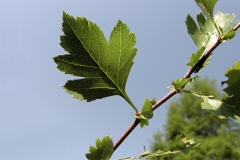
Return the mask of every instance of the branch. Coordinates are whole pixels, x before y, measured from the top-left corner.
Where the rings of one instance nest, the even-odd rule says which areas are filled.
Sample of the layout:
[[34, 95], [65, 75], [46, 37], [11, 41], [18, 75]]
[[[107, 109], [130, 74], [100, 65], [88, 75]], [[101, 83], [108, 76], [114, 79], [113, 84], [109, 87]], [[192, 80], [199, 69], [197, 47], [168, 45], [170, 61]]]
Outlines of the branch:
[[240, 23], [238, 24], [234, 27], [234, 31], [237, 31], [240, 27]]
[[[125, 139], [133, 130], [139, 123], [140, 121], [139, 119], [135, 118], [134, 122], [130, 125], [126, 131], [118, 140], [114, 145], [114, 152], [118, 147]], [[154, 105], [152, 106], [152, 110], [156, 110], [155, 109], [166, 101], [174, 95], [177, 93], [175, 91], [171, 91]], [[140, 116], [140, 113], [139, 114]]]
[[[207, 50], [200, 60], [184, 75], [184, 78], [188, 78], [190, 77], [192, 73], [198, 69], [198, 67], [202, 66], [203, 64], [206, 60], [212, 53], [222, 42], [218, 39], [215, 44], [210, 47], [209, 50]], [[128, 136], [134, 129], [139, 123], [140, 121], [139, 119], [135, 119], [133, 122], [124, 133], [117, 141], [114, 145], [113, 149], [113, 153], [121, 144]], [[152, 107], [153, 112], [156, 109], [165, 102], [177, 93], [176, 91], [170, 91], [169, 93], [160, 100], [154, 105]], [[234, 31], [237, 31], [240, 27], [240, 23], [234, 27]], [[141, 114], [140, 112], [139, 114]]]

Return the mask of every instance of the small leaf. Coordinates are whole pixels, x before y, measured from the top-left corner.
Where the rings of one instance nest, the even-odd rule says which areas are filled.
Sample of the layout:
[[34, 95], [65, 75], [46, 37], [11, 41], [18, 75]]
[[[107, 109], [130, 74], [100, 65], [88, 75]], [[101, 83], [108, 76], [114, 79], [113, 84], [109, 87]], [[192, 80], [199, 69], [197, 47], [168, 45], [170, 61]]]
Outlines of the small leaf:
[[138, 116], [133, 114], [134, 117], [141, 120], [140, 123], [140, 127], [143, 128], [144, 126], [148, 126], [149, 124], [148, 119], [142, 115]]
[[226, 14], [220, 12], [216, 12], [218, 13], [214, 15], [214, 20], [220, 31], [222, 31], [220, 37], [221, 37], [221, 41], [224, 42], [225, 42], [231, 39], [235, 36], [236, 32], [237, 31], [234, 31], [235, 24], [236, 26], [240, 21], [237, 22], [231, 26], [230, 26], [235, 18], [236, 17], [233, 13], [232, 15]]
[[102, 140], [102, 141], [98, 139], [96, 141], [96, 148], [92, 146], [90, 146], [90, 150], [89, 148], [90, 153], [86, 153], [86, 156], [88, 160], [109, 160], [113, 152], [113, 143], [111, 137], [107, 136], [104, 136]]
[[170, 90], [174, 90], [180, 92], [181, 92], [182, 89], [188, 86], [200, 77], [198, 76], [194, 76], [196, 77], [186, 78], [180, 78], [172, 81], [171, 85], [172, 83], [172, 85], [168, 87]]
[[218, 32], [214, 24], [211, 20], [205, 18], [203, 14], [201, 13], [197, 15], [197, 18], [198, 24], [200, 28], [199, 29], [193, 18], [189, 15], [187, 17], [186, 21], [185, 21], [188, 31], [189, 34], [200, 51], [200, 48], [205, 47], [205, 49], [203, 52], [207, 50], [212, 44], [216, 42], [217, 38], [217, 34]]
[[236, 33], [239, 29], [235, 31], [234, 32], [234, 27], [240, 23], [240, 21], [238, 21], [235, 23], [224, 32], [221, 38], [222, 42], [224, 42], [230, 40], [234, 37]]
[[187, 148], [194, 148], [202, 144], [204, 142], [202, 141], [198, 143], [197, 143], [192, 139], [187, 139], [187, 136], [189, 136], [185, 134], [181, 134], [180, 137], [181, 141], [185, 144]]
[[193, 53], [191, 57], [190, 58], [190, 63], [189, 61], [186, 65], [193, 67], [200, 59], [202, 56], [205, 50], [205, 47], [203, 46], [196, 52], [198, 53]]
[[154, 98], [150, 101], [152, 105], [155, 105], [157, 101], [156, 102], [156, 98]]
[[201, 69], [205, 67], [209, 64], [210, 64], [210, 60], [212, 57], [212, 55], [208, 56], [207, 58], [202, 65], [198, 66], [198, 67], [194, 72], [194, 73], [198, 73]]
[[183, 134], [181, 134], [180, 137], [181, 141], [185, 144], [186, 148], [184, 150], [174, 151], [165, 151], [159, 150], [156, 152], [152, 152], [154, 153], [149, 152], [145, 149], [144, 148], [144, 152], [138, 156], [131, 157], [127, 157], [119, 159], [120, 160], [131, 160], [145, 158], [159, 157], [161, 156], [172, 155], [182, 152], [186, 151], [190, 149], [195, 148], [203, 143], [203, 141], [202, 141], [198, 143], [197, 143], [192, 139], [187, 139], [187, 135]]
[[141, 120], [140, 123], [140, 127], [143, 128], [144, 126], [148, 126], [149, 124], [148, 119], [151, 119], [153, 116], [152, 106], [156, 103], [156, 99], [154, 97], [151, 101], [146, 98], [145, 97], [144, 102], [143, 107], [142, 105], [141, 115], [135, 115], [133, 114], [134, 117]]
[[134, 34], [129, 32], [128, 26], [119, 20], [112, 32], [108, 43], [103, 33], [97, 25], [87, 19], [80, 17], [75, 18], [64, 12], [63, 15], [63, 20], [62, 29], [65, 35], [61, 36], [61, 41], [60, 45], [70, 54], [55, 56], [54, 61], [58, 64], [57, 68], [61, 71], [75, 76], [84, 77], [80, 79], [69, 81], [63, 86], [64, 90], [74, 96], [72, 97], [82, 100], [92, 101], [97, 99], [104, 98], [109, 96], [118, 95], [124, 98], [134, 109], [137, 113], [137, 109], [128, 97], [125, 91], [126, 82], [133, 63], [132, 61], [135, 55], [137, 50], [134, 46], [136, 42], [136, 38]]
[[[203, 67], [202, 68], [207, 66], [210, 62], [209, 62], [212, 57], [212, 55], [210, 55], [205, 61], [203, 64]], [[196, 70], [195, 73], [199, 71], [200, 70]]]
[[216, 24], [220, 29], [221, 27], [221, 29], [224, 33], [231, 24], [235, 18], [236, 17], [233, 13], [232, 15], [221, 13], [223, 12], [217, 12], [214, 16], [214, 20]]
[[143, 128], [145, 126], [149, 126], [149, 124], [148, 119], [142, 119], [140, 122], [140, 127]]
[[189, 80], [187, 84], [186, 84], [184, 88], [185, 88], [190, 85], [197, 80], [200, 76], [195, 76], [187, 79], [189, 79]]
[[222, 41], [224, 42], [230, 40], [235, 36], [236, 32], [237, 31], [234, 31], [233, 27], [225, 33], [223, 35], [221, 38]]
[[148, 119], [151, 119], [153, 117], [152, 106], [153, 105], [156, 103], [153, 104], [153, 102], [157, 101], [155, 99], [155, 98], [151, 101], [149, 101], [146, 97], [144, 100], [144, 103], [142, 107], [141, 114], [143, 116]]

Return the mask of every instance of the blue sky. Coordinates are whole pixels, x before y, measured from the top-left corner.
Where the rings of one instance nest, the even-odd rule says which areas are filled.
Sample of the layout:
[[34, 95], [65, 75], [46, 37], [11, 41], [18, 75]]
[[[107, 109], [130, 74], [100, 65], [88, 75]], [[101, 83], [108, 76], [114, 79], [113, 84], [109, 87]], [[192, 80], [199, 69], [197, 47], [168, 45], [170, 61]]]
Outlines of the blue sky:
[[[140, 109], [144, 99], [154, 97], [158, 100], [168, 93], [168, 87], [173, 79], [181, 77], [189, 70], [186, 65], [192, 52], [197, 49], [187, 32], [184, 20], [189, 12], [193, 17], [201, 11], [193, 1], [160, 1], [118, 0], [114, 1], [108, 0], [95, 1], [91, 0], [60, 0], [56, 1], [4, 0], [0, 2], [0, 18], [1, 22], [0, 29], [0, 73], [1, 77], [0, 98], [0, 159], [9, 160], [72, 160], [86, 159], [85, 154], [89, 149], [89, 145], [95, 145], [95, 138], [101, 138], [105, 135], [111, 135], [114, 142], [119, 138], [132, 122], [134, 110], [122, 98], [115, 96], [88, 103], [74, 99], [61, 88], [65, 81], [78, 78], [63, 73], [57, 69], [52, 57], [66, 53], [59, 45], [59, 36], [63, 34], [61, 30], [62, 12], [64, 11], [74, 16], [83, 16], [99, 25], [108, 40], [112, 29], [119, 19], [126, 23], [132, 32], [136, 33], [138, 51], [125, 89], [135, 105]], [[137, 155], [143, 151], [143, 144], [149, 149], [149, 142], [156, 131], [162, 130], [165, 122], [167, 107], [168, 102], [156, 110], [153, 117], [150, 121], [150, 126], [142, 129], [138, 126], [119, 148], [115, 152], [111, 159], [121, 158], [126, 156]], [[207, 76], [212, 79], [216, 79], [220, 87], [221, 81], [226, 80], [224, 74], [226, 69], [234, 64], [239, 59], [240, 44], [240, 37], [239, 32], [232, 41], [223, 44], [215, 51], [210, 65], [198, 74], [202, 77]], [[217, 4], [214, 12], [219, 11], [226, 13], [235, 13], [240, 20], [239, 0], [226, 1], [220, 0]]]

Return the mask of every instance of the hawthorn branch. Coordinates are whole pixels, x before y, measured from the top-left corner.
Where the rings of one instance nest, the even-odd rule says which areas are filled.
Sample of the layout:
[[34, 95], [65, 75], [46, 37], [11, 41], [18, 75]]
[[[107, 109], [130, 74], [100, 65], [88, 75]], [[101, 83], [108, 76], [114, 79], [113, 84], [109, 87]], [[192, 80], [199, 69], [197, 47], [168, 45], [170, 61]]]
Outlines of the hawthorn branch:
[[[140, 120], [136, 118], [135, 119], [131, 125], [130, 125], [126, 131], [118, 140], [114, 145], [113, 150], [114, 148], [114, 152], [118, 147], [127, 137], [134, 129], [138, 124], [139, 124]], [[154, 105], [152, 106], [152, 110], [154, 110], [170, 98], [177, 93], [175, 91], [171, 91]], [[139, 114], [140, 116], [140, 113]]]
[[238, 24], [234, 27], [234, 31], [237, 31], [240, 27], [240, 23]]
[[[220, 39], [218, 39], [204, 54], [200, 60], [184, 75], [184, 78], [189, 78], [193, 72], [194, 73], [199, 67], [201, 67], [203, 64], [216, 48], [222, 43]], [[114, 145], [113, 148], [113, 153], [121, 144], [135, 128], [138, 124], [139, 124], [140, 120], [136, 118], [135, 119], [133, 122], [124, 133], [117, 141]], [[173, 96], [178, 92], [175, 91], [171, 91], [161, 99], [154, 105], [152, 107], [153, 112], [156, 109]], [[234, 27], [234, 31], [237, 31], [240, 27], [240, 23]], [[139, 115], [141, 114], [140, 112]]]

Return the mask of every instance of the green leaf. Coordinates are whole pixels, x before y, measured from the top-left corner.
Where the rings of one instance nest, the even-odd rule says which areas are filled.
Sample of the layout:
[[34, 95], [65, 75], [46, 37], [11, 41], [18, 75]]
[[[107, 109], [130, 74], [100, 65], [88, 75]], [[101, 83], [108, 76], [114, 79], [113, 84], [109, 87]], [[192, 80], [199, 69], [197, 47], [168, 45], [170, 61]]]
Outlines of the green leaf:
[[225, 74], [226, 77], [228, 77], [228, 80], [224, 82], [227, 83], [228, 87], [223, 90], [229, 95], [232, 95], [240, 93], [240, 84], [239, 86], [240, 82], [240, 61], [239, 61], [237, 62], [233, 65], [233, 67], [228, 68]]
[[227, 41], [231, 39], [235, 36], [236, 32], [237, 31], [234, 31], [235, 24], [236, 26], [240, 21], [237, 22], [231, 26], [231, 25], [235, 18], [236, 17], [235, 14], [229, 15], [230, 14], [225, 14], [220, 12], [216, 12], [218, 13], [214, 15], [214, 20], [216, 24], [219, 29], [220, 32], [221, 30], [221, 41], [223, 42]]
[[[216, 4], [217, 0], [195, 0], [199, 7], [201, 8], [202, 12], [197, 15], [197, 20], [198, 24], [195, 22], [193, 18], [189, 15], [188, 15], [186, 20], [186, 24], [188, 31], [189, 34], [198, 48], [198, 49], [197, 53], [193, 53], [190, 59], [190, 62], [187, 63], [187, 65], [193, 67], [199, 60], [204, 53], [209, 50], [210, 47], [220, 40], [220, 41], [224, 42], [231, 39], [235, 36], [236, 32], [235, 30], [234, 32], [234, 26], [230, 26], [234, 19], [235, 19], [235, 15], [233, 13], [232, 15], [226, 14], [219, 12], [213, 16], [213, 12], [215, 4]], [[210, 55], [205, 62], [204, 61], [203, 65], [196, 69], [195, 73], [198, 72], [202, 68], [209, 64], [209, 60], [211, 57]]]
[[[213, 16], [213, 12], [215, 4], [216, 4], [217, 0], [196, 0], [196, 2], [199, 6], [201, 9], [203, 13], [207, 18], [208, 23], [208, 27], [211, 27], [210, 31], [216, 31], [218, 37], [224, 42], [233, 38], [236, 32], [233, 30], [234, 26], [230, 27], [231, 23], [232, 23], [236, 16], [233, 14], [231, 15], [218, 12]], [[201, 30], [204, 30], [208, 32], [204, 32], [212, 34], [213, 33], [206, 30], [207, 27], [203, 25], [202, 26], [200, 25], [202, 22], [206, 22], [206, 19], [202, 17], [198, 17], [198, 21], [199, 25], [201, 28]], [[212, 41], [211, 39], [210, 42]]]
[[138, 156], [131, 157], [127, 157], [119, 159], [120, 160], [131, 160], [145, 158], [157, 157], [169, 155], [173, 155], [178, 153], [186, 151], [190, 149], [195, 148], [202, 144], [204, 142], [202, 141], [198, 143], [197, 143], [192, 139], [187, 139], [187, 135], [183, 134], [181, 134], [180, 137], [181, 141], [185, 144], [186, 148], [184, 150], [174, 151], [165, 151], [159, 150], [156, 152], [152, 152], [154, 153], [148, 152], [144, 147], [144, 149], [143, 153]]
[[124, 98], [135, 110], [137, 113], [137, 109], [128, 97], [125, 91], [126, 82], [131, 68], [133, 64], [133, 59], [136, 54], [137, 49], [134, 47], [136, 40], [134, 33], [130, 33], [127, 25], [119, 20], [112, 32], [108, 43], [103, 33], [97, 25], [85, 18], [79, 17], [75, 18], [64, 12], [63, 15], [63, 20], [62, 29], [64, 34], [61, 38], [60, 44], [69, 54], [54, 57], [54, 61], [58, 64], [57, 68], [61, 71], [75, 76], [84, 77], [80, 79], [69, 81], [62, 87], [66, 90], [65, 91], [73, 95], [74, 98], [90, 101], [115, 95], [118, 95]]
[[144, 126], [148, 126], [149, 124], [148, 119], [151, 119], [153, 116], [152, 106], [155, 104], [156, 104], [156, 100], [154, 97], [151, 101], [146, 98], [144, 99], [144, 103], [142, 107], [141, 114], [139, 115], [135, 115], [133, 114], [134, 117], [141, 120], [140, 123], [140, 127], [143, 128]]
[[224, 90], [228, 95], [228, 97], [222, 100], [215, 99], [213, 96], [206, 96], [200, 93], [193, 92], [189, 91], [184, 91], [192, 94], [203, 99], [203, 101], [201, 104], [201, 108], [210, 112], [211, 112], [217, 116], [222, 119], [224, 118], [231, 117], [236, 119], [240, 122], [240, 61], [237, 61], [232, 68], [230, 68], [226, 71], [226, 75], [229, 79], [223, 83], [227, 83], [228, 87], [227, 86]]
[[234, 27], [240, 23], [240, 21], [238, 21], [235, 23], [224, 32], [221, 38], [222, 42], [224, 42], [232, 39], [235, 35], [238, 30], [236, 30], [235, 32]]
[[[201, 68], [201, 66], [199, 67], [200, 69], [208, 65], [210, 62], [209, 62], [212, 57], [212, 55], [210, 55], [205, 61], [202, 66]], [[194, 72], [196, 73], [200, 70], [199, 69]]]
[[[219, 36], [219, 32], [213, 19], [213, 10], [217, 0], [207, 0], [209, 1], [203, 0], [196, 0], [196, 2], [200, 7], [202, 9], [203, 13], [201, 12], [197, 15], [197, 19], [198, 25], [190, 15], [188, 15], [186, 20], [186, 24], [188, 31], [189, 34], [198, 48], [198, 49], [197, 53], [193, 53], [191, 57], [190, 58], [190, 62], [187, 63], [187, 65], [192, 67], [200, 60], [203, 55], [211, 46], [217, 42]], [[202, 65], [198, 67], [195, 71], [196, 74], [198, 72], [209, 63], [210, 58], [211, 60], [211, 56], [209, 56]]]
[[221, 101], [216, 99], [212, 99], [208, 97], [202, 97], [204, 101], [201, 105], [202, 105], [202, 109], [204, 109], [213, 113], [217, 116], [222, 119], [229, 117], [232, 117], [240, 121], [240, 110], [239, 106], [233, 105], [232, 106], [229, 102], [231, 101]]
[[202, 57], [206, 47], [202, 46], [197, 52], [198, 53], [193, 53], [191, 57], [190, 58], [190, 63], [189, 61], [186, 65], [193, 67], [200, 59]]
[[[215, 5], [217, 1], [218, 0], [195, 0], [197, 4], [201, 9], [204, 15], [206, 16], [207, 20], [205, 21], [206, 23], [202, 26], [201, 30], [206, 32], [202, 34], [208, 34], [210, 35], [210, 39], [209, 43], [212, 44], [212, 43], [215, 39], [215, 34], [218, 38], [219, 34], [218, 28], [217, 28], [213, 18], [213, 12]], [[198, 21], [203, 19], [202, 18], [205, 16], [201, 15], [202, 16], [200, 20], [199, 18], [197, 19], [199, 24], [203, 21]], [[207, 45], [202, 45], [205, 46], [207, 47]], [[201, 12], [200, 14], [202, 14]]]
[[187, 136], [189, 136], [185, 134], [181, 134], [180, 137], [181, 141], [185, 144], [187, 148], [195, 148], [203, 143], [203, 141], [202, 141], [198, 143], [197, 143], [192, 139], [187, 139]]
[[140, 122], [140, 127], [143, 128], [145, 126], [149, 126], [149, 122], [148, 119], [142, 119]]
[[154, 98], [150, 101], [152, 105], [155, 105], [157, 103], [156, 98]]
[[199, 29], [197, 25], [193, 18], [189, 15], [187, 17], [186, 21], [185, 21], [188, 31], [189, 34], [195, 43], [198, 48], [199, 49], [203, 47], [205, 47], [205, 51], [214, 43], [216, 42], [217, 38], [217, 30], [212, 21], [208, 19], [206, 19], [202, 13], [201, 13], [197, 15], [197, 19], [199, 27]]
[[144, 103], [142, 107], [141, 114], [141, 116], [142, 114], [145, 118], [150, 119], [153, 117], [152, 106], [156, 103], [156, 99], [154, 97], [152, 101], [151, 99], [151, 101], [146, 98], [144, 99]]
[[216, 99], [212, 96], [207, 96], [203, 95], [200, 93], [192, 92], [192, 94], [203, 99], [203, 102], [201, 104], [201, 108], [214, 114], [219, 117], [219, 118], [224, 119], [228, 117], [232, 117], [240, 121], [240, 110], [239, 106], [235, 106], [230, 104], [227, 102], [221, 101], [217, 99]]
[[228, 68], [225, 75], [228, 77], [228, 80], [224, 82], [227, 83], [228, 87], [227, 87], [223, 90], [230, 96], [225, 99], [223, 99], [221, 104], [218, 109], [218, 114], [225, 117], [229, 116], [232, 117], [236, 118], [239, 122], [240, 120], [240, 61], [239, 61], [235, 63], [232, 68]]
[[233, 27], [230, 29], [225, 33], [223, 35], [221, 38], [223, 42], [230, 40], [235, 36], [236, 32], [237, 31], [234, 31]]
[[188, 86], [200, 77], [198, 76], [194, 76], [196, 77], [186, 78], [180, 78], [172, 81], [171, 85], [172, 83], [172, 85], [168, 87], [170, 90], [174, 90], [180, 92], [181, 92], [182, 89]]
[[224, 33], [231, 24], [235, 18], [236, 17], [233, 13], [232, 15], [221, 13], [223, 12], [217, 12], [214, 16], [214, 20], [217, 26], [218, 26]]
[[140, 123], [140, 127], [143, 128], [144, 126], [148, 126], [149, 124], [148, 119], [142, 115], [135, 115], [133, 114], [134, 117], [141, 120]]
[[208, 16], [209, 14], [209, 16], [213, 17], [213, 12], [215, 5], [218, 0], [195, 0], [196, 2], [202, 10], [205, 15]]
[[113, 143], [111, 137], [107, 136], [104, 136], [102, 140], [102, 141], [99, 139], [96, 140], [96, 148], [92, 146], [90, 146], [90, 150], [89, 148], [90, 153], [86, 153], [86, 156], [88, 160], [109, 160], [113, 152]]

